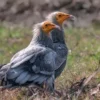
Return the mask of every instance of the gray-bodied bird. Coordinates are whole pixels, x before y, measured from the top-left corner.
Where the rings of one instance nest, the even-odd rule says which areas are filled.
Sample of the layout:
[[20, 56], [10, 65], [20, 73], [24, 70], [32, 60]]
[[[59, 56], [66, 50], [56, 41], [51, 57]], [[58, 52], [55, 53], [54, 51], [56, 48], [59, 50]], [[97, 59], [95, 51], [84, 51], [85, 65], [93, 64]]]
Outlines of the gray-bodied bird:
[[3, 66], [0, 70], [0, 80], [2, 80], [1, 85], [2, 86], [5, 88], [10, 88], [20, 86], [24, 86], [28, 85], [33, 84], [40, 86], [42, 85], [40, 84], [45, 84], [47, 88], [49, 91], [53, 91], [54, 87], [55, 71], [56, 70], [58, 69], [60, 65], [64, 60], [60, 59], [56, 52], [55, 52], [51, 49], [53, 44], [52, 45], [52, 40], [50, 38], [50, 31], [54, 29], [55, 28], [57, 28], [56, 25], [48, 21], [44, 21], [44, 22], [37, 24], [34, 27], [34, 31], [33, 29], [34, 34], [33, 38], [29, 45], [24, 49], [20, 51], [14, 55], [9, 63]]
[[61, 74], [65, 67], [67, 59], [68, 51], [67, 45], [65, 43], [64, 35], [64, 31], [62, 25], [65, 20], [69, 19], [73, 19], [75, 17], [73, 16], [72, 15], [61, 12], [54, 12], [52, 13], [47, 16], [47, 20], [48, 20], [59, 26], [61, 30], [57, 29], [52, 30], [51, 34], [52, 36], [54, 50], [58, 53], [56, 54], [59, 54], [62, 59], [65, 58], [65, 60], [62, 64], [55, 72], [55, 78], [56, 78]]

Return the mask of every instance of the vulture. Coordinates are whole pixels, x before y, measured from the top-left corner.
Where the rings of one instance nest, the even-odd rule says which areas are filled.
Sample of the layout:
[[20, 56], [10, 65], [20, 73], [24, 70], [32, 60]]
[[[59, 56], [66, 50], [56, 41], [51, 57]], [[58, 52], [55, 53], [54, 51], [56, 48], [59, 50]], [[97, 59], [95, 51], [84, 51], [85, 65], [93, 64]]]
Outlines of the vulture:
[[22, 86], [28, 86], [33, 84], [39, 86], [43, 88], [45, 84], [45, 88], [49, 91], [53, 91], [54, 89], [55, 74], [55, 70], [57, 70], [62, 64], [65, 60], [59, 57], [59, 55], [52, 49], [53, 47], [53, 43], [50, 35], [50, 31], [54, 29], [58, 28], [57, 25], [54, 24], [48, 21], [44, 21], [44, 22], [36, 24], [34, 27], [33, 33], [34, 33], [33, 37], [29, 45], [24, 49], [15, 54], [11, 59], [9, 63], [3, 66], [0, 70], [0, 77], [1, 83], [0, 85], [4, 88], [12, 88]]
[[62, 25], [64, 21], [70, 19], [74, 19], [74, 16], [72, 15], [61, 12], [54, 12], [50, 14], [49, 14], [46, 19], [59, 26], [60, 28], [60, 30], [58, 29], [57, 28], [51, 31], [51, 35], [53, 43], [53, 49], [62, 59], [65, 58], [65, 60], [61, 65], [55, 72], [55, 77], [56, 79], [59, 75], [60, 77], [60, 75], [64, 69], [67, 61], [68, 52], [68, 48], [65, 42], [64, 35], [64, 31]]

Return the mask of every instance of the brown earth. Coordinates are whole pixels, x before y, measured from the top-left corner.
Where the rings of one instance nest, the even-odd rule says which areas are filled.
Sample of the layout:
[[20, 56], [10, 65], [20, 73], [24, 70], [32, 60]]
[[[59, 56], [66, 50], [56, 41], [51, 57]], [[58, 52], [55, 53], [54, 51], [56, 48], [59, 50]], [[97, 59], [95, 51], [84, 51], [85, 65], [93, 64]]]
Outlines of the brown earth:
[[100, 24], [100, 0], [0, 0], [0, 22], [4, 22], [8, 24], [7, 25], [13, 24], [31, 27], [33, 24], [38, 22], [42, 21], [47, 14], [53, 11], [62, 11], [67, 12], [76, 16], [77, 20], [74, 23], [75, 26], [86, 27], [90, 25], [94, 22], [99, 22]]

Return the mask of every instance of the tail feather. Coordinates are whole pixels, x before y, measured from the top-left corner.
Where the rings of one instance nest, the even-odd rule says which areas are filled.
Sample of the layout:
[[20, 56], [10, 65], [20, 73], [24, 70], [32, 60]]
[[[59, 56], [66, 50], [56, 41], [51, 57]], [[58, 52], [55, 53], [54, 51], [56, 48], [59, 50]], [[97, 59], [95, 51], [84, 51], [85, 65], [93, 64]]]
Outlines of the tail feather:
[[5, 70], [0, 70], [0, 80], [3, 80], [1, 79], [6, 78], [7, 69], [3, 69]]
[[4, 65], [0, 65], [1, 69], [0, 70], [0, 86], [4, 88], [11, 86], [12, 85], [8, 84], [6, 80], [7, 72], [9, 68], [9, 63], [8, 65], [2, 64]]
[[0, 70], [0, 80], [1, 80], [6, 77], [7, 72], [9, 71], [10, 65], [11, 64], [6, 64], [8, 65], [3, 65]]
[[34, 83], [43, 84], [41, 83], [45, 82], [48, 77], [44, 76], [41, 75], [41, 76], [34, 80]]

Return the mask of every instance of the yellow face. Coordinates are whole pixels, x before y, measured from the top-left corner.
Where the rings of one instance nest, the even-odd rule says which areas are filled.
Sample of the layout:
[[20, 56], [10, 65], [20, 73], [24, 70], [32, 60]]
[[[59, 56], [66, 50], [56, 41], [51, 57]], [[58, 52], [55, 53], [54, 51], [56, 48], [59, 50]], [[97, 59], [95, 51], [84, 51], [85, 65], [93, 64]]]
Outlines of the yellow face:
[[70, 16], [72, 15], [68, 14], [62, 12], [60, 12], [56, 14], [56, 19], [59, 24], [61, 24], [66, 20], [69, 18], [70, 18]]
[[51, 22], [47, 21], [45, 21], [42, 26], [42, 30], [46, 33], [47, 33], [48, 36], [50, 32], [50, 31], [56, 28], [56, 25]]

